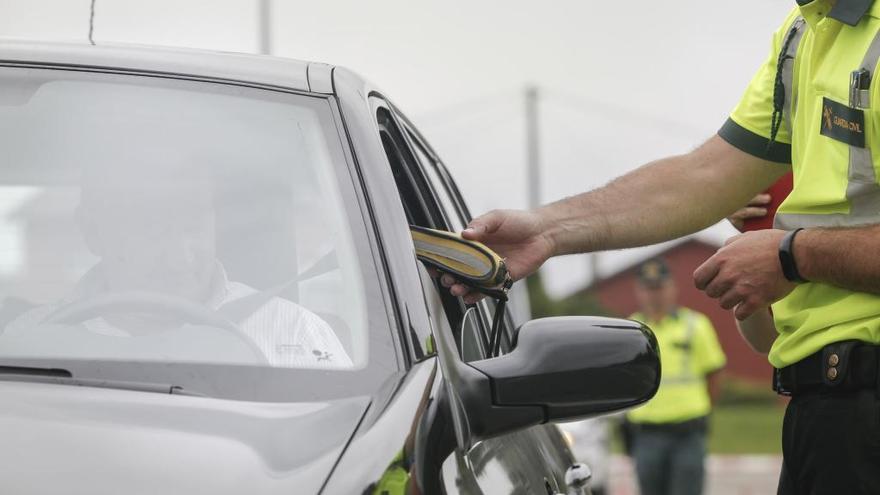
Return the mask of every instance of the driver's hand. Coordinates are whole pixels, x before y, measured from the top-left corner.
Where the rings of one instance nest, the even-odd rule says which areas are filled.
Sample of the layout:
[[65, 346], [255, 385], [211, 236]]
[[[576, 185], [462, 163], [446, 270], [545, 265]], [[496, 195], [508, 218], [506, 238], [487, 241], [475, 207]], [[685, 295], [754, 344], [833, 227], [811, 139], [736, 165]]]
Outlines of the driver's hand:
[[727, 219], [737, 230], [742, 231], [744, 225], [744, 221], [753, 218], [763, 217], [768, 214], [767, 207], [771, 200], [771, 195], [763, 193], [754, 197], [748, 204], [731, 215]]
[[[461, 235], [466, 239], [483, 243], [503, 257], [512, 278], [518, 280], [535, 272], [553, 253], [553, 245], [547, 233], [547, 229], [540, 214], [532, 211], [510, 210], [493, 210], [471, 221]], [[462, 296], [467, 304], [472, 304], [482, 299], [483, 295], [458, 282], [453, 276], [445, 274], [441, 276], [441, 284], [449, 289], [453, 296]]]

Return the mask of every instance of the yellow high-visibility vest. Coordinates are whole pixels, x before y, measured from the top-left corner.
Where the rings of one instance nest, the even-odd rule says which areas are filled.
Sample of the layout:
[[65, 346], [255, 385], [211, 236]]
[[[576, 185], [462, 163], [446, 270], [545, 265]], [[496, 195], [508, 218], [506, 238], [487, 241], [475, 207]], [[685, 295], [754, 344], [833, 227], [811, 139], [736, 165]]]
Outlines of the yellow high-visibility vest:
[[644, 405], [629, 412], [627, 416], [630, 421], [638, 423], [676, 423], [705, 416], [710, 413], [711, 403], [707, 388], [706, 375], [722, 368], [727, 361], [718, 341], [714, 327], [705, 315], [686, 308], [679, 308], [659, 321], [648, 321], [642, 314], [636, 313], [629, 318], [647, 324], [653, 331], [659, 344], [662, 374], [660, 386], [656, 395]]
[[[880, 1], [854, 8], [855, 2], [838, 2], [833, 8], [827, 0], [815, 0], [793, 10], [774, 36], [770, 54], [751, 82], [741, 100], [718, 135], [740, 149], [756, 156], [793, 165], [794, 189], [780, 207], [774, 220], [775, 227], [790, 230], [801, 227], [849, 226], [880, 223], [880, 187], [876, 165], [880, 157], [880, 82], [874, 81], [880, 50]], [[772, 306], [779, 335], [770, 353], [770, 362], [778, 368], [793, 364], [830, 343], [851, 339], [880, 344], [880, 296], [848, 290], [821, 283], [803, 283], [782, 300]], [[776, 143], [768, 147], [774, 110], [774, 89], [778, 97], [785, 96]], [[780, 82], [785, 89], [781, 95], [778, 89]]]

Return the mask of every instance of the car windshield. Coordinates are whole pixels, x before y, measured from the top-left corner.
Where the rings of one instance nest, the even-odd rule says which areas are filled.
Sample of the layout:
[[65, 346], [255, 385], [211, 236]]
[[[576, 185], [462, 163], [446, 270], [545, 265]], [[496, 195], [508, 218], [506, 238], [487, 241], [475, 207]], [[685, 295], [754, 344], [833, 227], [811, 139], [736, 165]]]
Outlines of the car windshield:
[[375, 270], [363, 254], [364, 232], [351, 229], [359, 215], [331, 107], [327, 98], [225, 84], [119, 74], [4, 67], [0, 68], [0, 276], [0, 366], [66, 370], [75, 378], [168, 384], [212, 396], [254, 400], [289, 401], [361, 394], [394, 367], [387, 356], [372, 355], [368, 324], [369, 284], [375, 283]]

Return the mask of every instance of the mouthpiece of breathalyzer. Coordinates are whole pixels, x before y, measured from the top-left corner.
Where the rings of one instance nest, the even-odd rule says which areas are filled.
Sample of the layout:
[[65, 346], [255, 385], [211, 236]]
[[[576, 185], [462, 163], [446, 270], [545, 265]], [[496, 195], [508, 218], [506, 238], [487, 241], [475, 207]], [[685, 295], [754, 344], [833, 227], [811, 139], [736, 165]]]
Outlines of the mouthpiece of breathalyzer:
[[410, 226], [411, 233], [418, 259], [426, 264], [455, 277], [461, 282], [477, 291], [497, 299], [486, 358], [500, 355], [501, 348], [502, 324], [505, 312], [505, 306], [508, 299], [507, 292], [513, 283], [503, 258], [482, 243], [463, 239], [459, 234], [415, 226]]
[[479, 242], [467, 240], [455, 233], [414, 226], [410, 226], [411, 233], [418, 259], [443, 272], [451, 274], [463, 283], [481, 292], [497, 297], [509, 288], [512, 282], [503, 258], [486, 246]]

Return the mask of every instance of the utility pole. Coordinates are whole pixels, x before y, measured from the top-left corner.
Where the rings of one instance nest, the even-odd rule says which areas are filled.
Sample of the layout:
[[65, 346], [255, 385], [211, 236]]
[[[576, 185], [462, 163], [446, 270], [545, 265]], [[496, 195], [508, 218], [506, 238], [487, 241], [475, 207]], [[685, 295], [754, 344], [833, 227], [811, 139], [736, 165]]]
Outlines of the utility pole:
[[[538, 101], [539, 95], [537, 86], [529, 85], [525, 89], [526, 147], [526, 182], [528, 206], [532, 210], [540, 206], [540, 181], [539, 124]], [[549, 300], [538, 272], [530, 276], [526, 280], [529, 296], [531, 312], [543, 315], [548, 311]]]
[[526, 87], [525, 97], [526, 123], [527, 161], [527, 178], [528, 208], [534, 209], [540, 206], [540, 172], [539, 123], [538, 106], [539, 92], [536, 86], [531, 85]]
[[[539, 91], [537, 86], [531, 85], [526, 87], [525, 96], [526, 124], [527, 159], [527, 183], [528, 205], [529, 209], [535, 209], [541, 205], [540, 141], [539, 124]], [[599, 253], [588, 253], [587, 258], [590, 281], [591, 285], [600, 281], [599, 270]]]
[[271, 55], [272, 51], [271, 40], [272, 42], [271, 15], [271, 0], [258, 0], [259, 3], [258, 8], [259, 9], [258, 16], [259, 53], [265, 55]]

